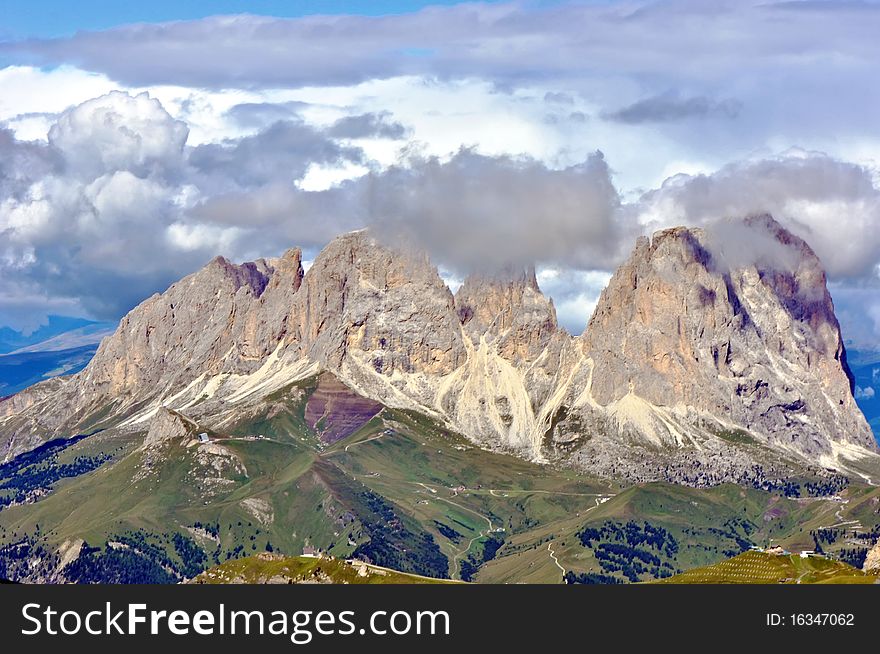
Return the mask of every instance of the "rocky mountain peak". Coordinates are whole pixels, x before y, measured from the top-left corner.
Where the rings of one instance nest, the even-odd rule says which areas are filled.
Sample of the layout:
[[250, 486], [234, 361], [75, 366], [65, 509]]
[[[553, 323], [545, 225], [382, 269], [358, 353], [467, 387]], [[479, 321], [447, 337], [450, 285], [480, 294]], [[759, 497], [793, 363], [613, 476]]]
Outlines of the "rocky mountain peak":
[[591, 395], [600, 406], [612, 406], [632, 395], [650, 406], [672, 408], [693, 414], [722, 416], [778, 445], [812, 456], [832, 456], [830, 441], [855, 444], [874, 450], [877, 444], [854, 401], [839, 328], [819, 260], [809, 247], [767, 216], [706, 229], [673, 228], [639, 240], [629, 259], [615, 273], [601, 297], [582, 339], [582, 350], [593, 362]]
[[297, 303], [299, 341], [311, 355], [333, 370], [341, 370], [348, 356], [353, 369], [371, 369], [380, 375], [389, 376], [396, 372], [443, 374], [457, 367], [465, 356], [455, 312], [453, 296], [424, 252], [388, 247], [365, 230], [344, 235], [335, 239], [320, 253], [304, 279]]
[[558, 327], [555, 309], [552, 300], [544, 296], [538, 285], [534, 266], [516, 270], [509, 269], [491, 274], [470, 274], [455, 295], [456, 311], [467, 335], [475, 345], [479, 345], [482, 337], [497, 343], [500, 352], [507, 360], [520, 359], [532, 360], [543, 350]]
[[191, 287], [207, 288], [212, 287], [232, 287], [233, 291], [237, 291], [243, 287], [248, 287], [254, 296], [261, 295], [273, 271], [266, 261], [261, 259], [256, 262], [247, 262], [240, 265], [234, 264], [222, 256], [218, 256], [213, 259], [200, 270], [181, 281], [188, 281]]

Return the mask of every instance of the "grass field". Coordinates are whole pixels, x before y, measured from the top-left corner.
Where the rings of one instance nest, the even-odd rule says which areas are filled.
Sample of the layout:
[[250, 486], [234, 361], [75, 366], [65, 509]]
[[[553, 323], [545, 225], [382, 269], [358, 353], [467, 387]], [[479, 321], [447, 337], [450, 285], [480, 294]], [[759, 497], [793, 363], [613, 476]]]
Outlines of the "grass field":
[[799, 555], [778, 555], [755, 551], [750, 551], [711, 566], [696, 568], [656, 583], [689, 584], [867, 584], [880, 583], [878, 577], [866, 574], [859, 570], [844, 563], [817, 556], [803, 558]]
[[356, 562], [350, 562], [334, 558], [294, 557], [278, 555], [263, 554], [229, 561], [205, 571], [190, 582], [197, 584], [265, 584], [269, 583], [286, 584], [309, 583], [349, 584], [421, 584], [452, 583], [447, 581], [418, 576]]

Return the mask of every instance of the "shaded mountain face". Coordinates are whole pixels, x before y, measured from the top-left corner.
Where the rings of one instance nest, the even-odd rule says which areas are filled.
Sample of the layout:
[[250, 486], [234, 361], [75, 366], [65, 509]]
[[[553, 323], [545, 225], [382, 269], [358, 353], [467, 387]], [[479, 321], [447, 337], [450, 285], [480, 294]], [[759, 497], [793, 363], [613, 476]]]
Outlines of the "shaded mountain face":
[[[33, 447], [49, 437], [102, 427], [144, 432], [165, 408], [220, 429], [296, 381], [325, 371], [332, 373], [354, 394], [377, 404], [423, 412], [485, 447], [512, 450], [533, 460], [557, 460], [603, 474], [638, 480], [664, 477], [697, 485], [738, 480], [791, 459], [838, 468], [875, 457], [876, 443], [854, 401], [840, 333], [820, 262], [808, 246], [765, 216], [736, 224], [733, 232], [676, 228], [639, 241], [629, 260], [615, 273], [583, 335], [574, 338], [558, 327], [552, 302], [541, 293], [532, 270], [469, 278], [454, 297], [424, 254], [385, 247], [363, 230], [331, 241], [304, 276], [299, 249], [276, 259], [236, 265], [220, 258], [135, 308], [103, 344], [87, 368], [73, 377], [47, 382], [0, 402], [0, 461]], [[323, 402], [369, 413], [375, 409], [328, 385]], [[329, 440], [345, 436], [345, 421], [327, 431]], [[739, 247], [744, 237], [761, 245], [751, 249]], [[315, 405], [313, 419], [327, 408]]]

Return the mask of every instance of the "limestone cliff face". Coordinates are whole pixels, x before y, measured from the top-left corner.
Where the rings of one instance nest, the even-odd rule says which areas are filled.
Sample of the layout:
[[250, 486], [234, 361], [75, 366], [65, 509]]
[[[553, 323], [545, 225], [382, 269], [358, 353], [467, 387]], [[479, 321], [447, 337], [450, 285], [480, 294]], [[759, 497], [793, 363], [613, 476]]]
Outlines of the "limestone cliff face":
[[0, 461], [32, 448], [45, 439], [102, 427], [144, 431], [169, 408], [209, 428], [248, 411], [288, 383], [327, 370], [361, 396], [388, 406], [410, 408], [430, 415], [487, 447], [510, 449], [533, 459], [555, 459], [602, 473], [640, 480], [667, 478], [701, 484], [740, 480], [764, 463], [742, 441], [813, 464], [842, 468], [850, 461], [873, 456], [877, 448], [867, 424], [855, 404], [841, 336], [820, 263], [808, 246], [767, 217], [756, 217], [724, 229], [672, 229], [639, 240], [629, 260], [614, 274], [583, 334], [574, 338], [558, 326], [553, 303], [540, 292], [533, 270], [468, 278], [454, 297], [425, 254], [386, 247], [365, 231], [342, 235], [327, 246], [304, 275], [299, 250], [290, 250], [278, 259], [235, 265], [220, 257], [131, 311], [81, 374], [40, 384], [0, 403]]
[[467, 335], [475, 346], [479, 345], [480, 339], [484, 337], [496, 342], [499, 354], [509, 361], [532, 361], [541, 354], [558, 328], [555, 310], [552, 301], [540, 292], [533, 267], [519, 273], [500, 273], [489, 276], [469, 276], [457, 293], [455, 299], [458, 314]]
[[441, 375], [449, 373], [463, 362], [465, 354], [452, 295], [425, 254], [401, 252], [381, 246], [365, 230], [337, 238], [322, 251], [307, 274], [294, 304], [296, 330], [294, 338], [300, 345], [301, 351], [332, 370], [341, 370], [349, 357], [357, 358], [357, 363], [368, 363], [378, 374], [389, 377], [395, 373]]
[[163, 408], [159, 410], [150, 422], [144, 442], [144, 448], [151, 448], [174, 442], [182, 444], [194, 436], [196, 425], [188, 423], [181, 415]]
[[[834, 448], [852, 445], [872, 449], [877, 447], [868, 425], [855, 404], [840, 331], [819, 260], [806, 243], [786, 232], [768, 216], [748, 220], [744, 234], [770, 240], [781, 252], [773, 258], [784, 267], [772, 267], [766, 260], [731, 266], [725, 248], [734, 247], [699, 229], [675, 228], [639, 240], [631, 257], [616, 273], [602, 295], [580, 343], [584, 353], [592, 362], [591, 398], [599, 407], [627, 407], [640, 412], [649, 405], [679, 412], [686, 426], [708, 415], [751, 432], [775, 446], [817, 459], [834, 456]], [[661, 441], [679, 443], [687, 429], [657, 422], [654, 436]]]
[[486, 445], [499, 442], [530, 456], [541, 457], [541, 440], [546, 429], [546, 418], [542, 412], [565, 370], [560, 363], [561, 352], [570, 340], [568, 334], [558, 328], [553, 302], [541, 293], [532, 268], [522, 271], [503, 271], [488, 275], [473, 275], [467, 278], [456, 294], [456, 310], [464, 332], [468, 355], [463, 365], [445, 379], [437, 391], [436, 408], [459, 430]]

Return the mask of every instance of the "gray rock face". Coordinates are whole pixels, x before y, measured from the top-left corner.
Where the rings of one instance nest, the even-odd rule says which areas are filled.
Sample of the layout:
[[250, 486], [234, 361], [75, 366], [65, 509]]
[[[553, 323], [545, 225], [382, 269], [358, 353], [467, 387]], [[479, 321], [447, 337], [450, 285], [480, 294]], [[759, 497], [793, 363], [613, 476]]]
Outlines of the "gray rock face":
[[[848, 462], [875, 456], [876, 444], [854, 401], [839, 328], [819, 261], [808, 246], [765, 216], [736, 224], [734, 231], [675, 228], [640, 241], [603, 294], [584, 334], [574, 338], [558, 327], [553, 303], [540, 292], [533, 270], [468, 278], [454, 298], [425, 254], [386, 248], [365, 231], [346, 234], [329, 243], [304, 276], [299, 249], [278, 258], [237, 265], [220, 258], [138, 306], [102, 344], [90, 365], [76, 376], [45, 382], [0, 403], [0, 459], [7, 459], [49, 438], [99, 426], [142, 431], [159, 422], [166, 408], [197, 419], [200, 425], [221, 427], [225, 420], [247, 414], [273, 391], [312, 374], [328, 370], [360, 395], [389, 406], [411, 408], [432, 416], [484, 446], [514, 450], [533, 459], [558, 459], [593, 471], [641, 481], [666, 477], [697, 485], [757, 478], [766, 473], [757, 450], [818, 465], [845, 468]], [[737, 247], [744, 237], [761, 246]]]
[[144, 448], [150, 448], [173, 442], [184, 443], [193, 436], [196, 425], [188, 423], [185, 419], [175, 412], [161, 408], [151, 420], [144, 442]]
[[[772, 445], [814, 459], [833, 456], [835, 445], [876, 449], [874, 438], [855, 402], [841, 334], [819, 260], [806, 243], [788, 233], [766, 216], [746, 222], [757, 238], [770, 237], [783, 253], [776, 260], [790, 263], [784, 268], [772, 268], [762, 261], [732, 268], [726, 264], [725, 245], [701, 230], [678, 228], [659, 232], [650, 240], [641, 238], [629, 260], [616, 273], [603, 293], [581, 341], [582, 351], [593, 361], [591, 396], [602, 407], [642, 402], [683, 412], [683, 424], [697, 424], [703, 415], [713, 416], [765, 439]], [[678, 444], [687, 433], [676, 433], [675, 425], [656, 423], [655, 435], [660, 441]]]
[[498, 351], [506, 359], [512, 362], [533, 361], [542, 353], [558, 328], [555, 310], [552, 301], [541, 294], [533, 268], [517, 273], [502, 273], [492, 276], [471, 276], [467, 278], [457, 293], [455, 299], [457, 312], [467, 335], [475, 346], [479, 345], [481, 337], [497, 339]]
[[461, 334], [454, 309], [454, 298], [425, 254], [400, 252], [381, 246], [365, 232], [355, 232], [338, 238], [329, 244], [315, 260], [294, 303], [296, 331], [294, 337], [302, 353], [332, 370], [341, 370], [349, 357], [356, 357], [360, 363], [368, 362], [378, 374], [391, 377], [395, 372], [444, 375], [461, 365], [465, 355]]

